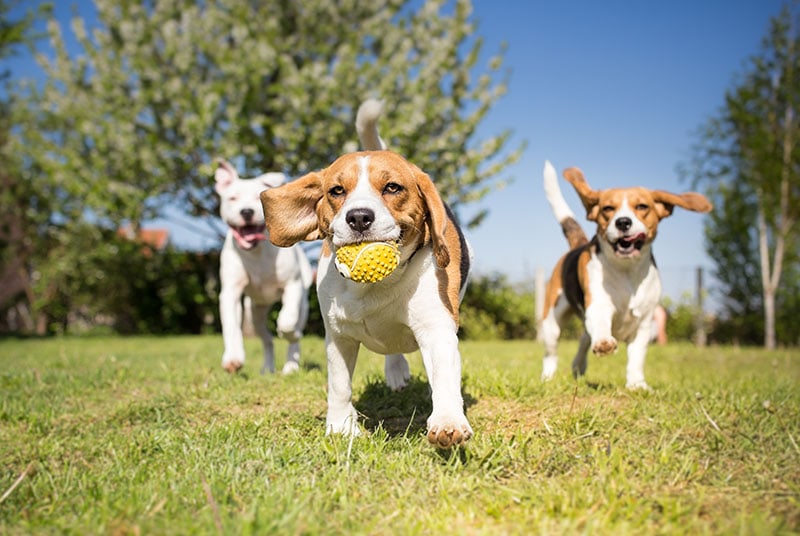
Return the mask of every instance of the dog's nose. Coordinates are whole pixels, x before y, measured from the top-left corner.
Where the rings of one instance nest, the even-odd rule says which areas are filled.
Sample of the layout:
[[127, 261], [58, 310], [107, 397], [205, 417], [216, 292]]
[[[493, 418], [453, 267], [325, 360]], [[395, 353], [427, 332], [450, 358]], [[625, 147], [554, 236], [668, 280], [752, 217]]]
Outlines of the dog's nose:
[[615, 227], [621, 231], [626, 231], [631, 228], [632, 224], [631, 218], [626, 217], [622, 217], [617, 219], [615, 223]]
[[240, 210], [240, 214], [245, 221], [248, 222], [252, 219], [255, 213], [256, 212], [252, 209], [248, 208]]
[[375, 220], [375, 214], [371, 209], [361, 208], [353, 209], [347, 212], [346, 217], [346, 221], [353, 230], [360, 232], [367, 230]]

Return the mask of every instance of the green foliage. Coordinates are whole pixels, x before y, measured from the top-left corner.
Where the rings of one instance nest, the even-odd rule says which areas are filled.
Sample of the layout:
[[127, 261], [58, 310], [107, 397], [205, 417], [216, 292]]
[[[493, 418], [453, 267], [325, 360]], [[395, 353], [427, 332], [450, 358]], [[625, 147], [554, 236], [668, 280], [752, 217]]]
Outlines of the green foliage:
[[[258, 359], [250, 359], [242, 373], [231, 377], [219, 368], [220, 337], [109, 337], [0, 340], [0, 493], [4, 494], [0, 516], [1, 534], [360, 534], [796, 534], [799, 530], [800, 449], [800, 355], [797, 350], [770, 351], [672, 344], [649, 349], [648, 374], [653, 393], [624, 390], [624, 362], [620, 356], [590, 360], [587, 382], [574, 382], [567, 366], [548, 384], [539, 381], [542, 346], [529, 341], [462, 342], [464, 400], [475, 435], [465, 448], [443, 453], [428, 445], [423, 432], [431, 404], [419, 355], [411, 355], [412, 382], [407, 390], [392, 394], [382, 382], [382, 356], [362, 351], [354, 378], [354, 402], [364, 420], [366, 435], [356, 439], [324, 436], [325, 368], [324, 340], [304, 337], [302, 371], [292, 376], [257, 374]], [[250, 338], [245, 346], [250, 356], [260, 355], [259, 341]], [[576, 343], [565, 343], [561, 359], [574, 354]], [[284, 341], [275, 342], [279, 360], [287, 348]]]
[[467, 339], [480, 340], [505, 339], [526, 339], [531, 340], [535, 338], [534, 294], [532, 288], [528, 288], [524, 285], [513, 285], [504, 274], [494, 274], [472, 277], [468, 285], [460, 310], [460, 334]]
[[88, 329], [106, 325], [121, 333], [199, 333], [213, 329], [217, 323], [216, 275], [219, 265], [218, 255], [177, 251], [169, 247], [164, 250], [155, 250], [150, 246], [101, 229], [91, 224], [64, 229], [54, 229], [52, 235], [70, 232], [69, 240], [53, 239], [52, 261], [43, 265], [46, 269], [35, 273], [36, 294], [42, 298], [35, 304], [49, 320], [48, 331], [53, 332]]
[[36, 121], [19, 140], [62, 194], [60, 211], [72, 219], [89, 207], [101, 220], [138, 222], [159, 214], [163, 207], [178, 202], [189, 205], [197, 214], [216, 214], [216, 200], [207, 191], [215, 157], [243, 158], [243, 172], [279, 170], [295, 175], [328, 165], [354, 137], [354, 109], [368, 96], [377, 95], [388, 103], [383, 133], [390, 144], [435, 177], [446, 198], [454, 205], [478, 199], [488, 191], [487, 183], [520, 154], [518, 150], [504, 155], [508, 132], [485, 141], [473, 140], [476, 126], [505, 90], [505, 82], [495, 80], [503, 61], [492, 57], [482, 73], [477, 67], [481, 39], [475, 38], [469, 1], [460, 0], [447, 11], [440, 0], [428, 1], [413, 12], [402, 0], [370, 2], [253, 2], [238, 0], [216, 3], [174, 0], [150, 4], [132, 0], [96, 0], [98, 24], [90, 29], [79, 16], [71, 23], [81, 51], [66, 50], [63, 28], [53, 21], [49, 26], [55, 58], [40, 57], [48, 77], [41, 91], [30, 88]]
[[[17, 128], [9, 148], [25, 165], [17, 176], [31, 189], [21, 199], [37, 213], [28, 228], [31, 237], [45, 233], [48, 227], [77, 228], [85, 219], [110, 232], [126, 224], [137, 230], [142, 221], [164, 215], [165, 207], [197, 216], [217, 216], [218, 200], [209, 187], [216, 157], [233, 159], [244, 176], [261, 171], [284, 171], [292, 177], [327, 165], [355, 141], [354, 110], [367, 97], [379, 97], [387, 103], [380, 131], [389, 144], [429, 173], [453, 208], [479, 199], [506, 180], [499, 175], [520, 155], [522, 147], [508, 150], [509, 130], [488, 139], [475, 139], [476, 128], [507, 87], [501, 52], [485, 59], [468, 0], [412, 2], [405, 0], [354, 1], [312, 0], [302, 2], [229, 0], [223, 2], [95, 0], [96, 22], [75, 17], [68, 30], [53, 19], [48, 25], [49, 47], [37, 56], [46, 76], [43, 83], [22, 85], [17, 92], [20, 101], [13, 120]], [[39, 251], [32, 262], [40, 272], [59, 272], [58, 261], [49, 251]], [[68, 232], [58, 234], [55, 249], [80, 251]], [[60, 294], [36, 297], [40, 303]]]
[[704, 183], [715, 204], [715, 210], [705, 224], [708, 254], [717, 264], [716, 277], [720, 280], [725, 316], [736, 333], [749, 342], [754, 328], [762, 328], [764, 344], [770, 347], [774, 345], [776, 332], [786, 332], [786, 326], [782, 326], [778, 303], [797, 303], [796, 286], [782, 284], [783, 272], [798, 262], [797, 248], [800, 232], [800, 123], [798, 116], [800, 101], [800, 38], [797, 33], [798, 21], [797, 4], [792, 4], [773, 19], [760, 51], [749, 63], [748, 69], [726, 95], [724, 105], [717, 116], [711, 119], [700, 133], [689, 172], [696, 184]]

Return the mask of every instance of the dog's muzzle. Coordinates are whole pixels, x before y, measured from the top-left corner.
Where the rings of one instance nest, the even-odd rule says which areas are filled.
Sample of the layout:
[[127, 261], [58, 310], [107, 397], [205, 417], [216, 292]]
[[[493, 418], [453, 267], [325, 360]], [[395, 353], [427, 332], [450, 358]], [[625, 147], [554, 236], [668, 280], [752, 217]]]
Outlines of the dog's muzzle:
[[640, 233], [635, 235], [620, 237], [617, 241], [612, 244], [616, 255], [622, 257], [631, 257], [639, 254], [646, 241], [646, 233]]
[[250, 250], [257, 246], [260, 241], [267, 239], [265, 232], [266, 228], [264, 224], [257, 225], [253, 224], [249, 224], [237, 227], [230, 225], [234, 238], [239, 246], [239, 247], [245, 250]]

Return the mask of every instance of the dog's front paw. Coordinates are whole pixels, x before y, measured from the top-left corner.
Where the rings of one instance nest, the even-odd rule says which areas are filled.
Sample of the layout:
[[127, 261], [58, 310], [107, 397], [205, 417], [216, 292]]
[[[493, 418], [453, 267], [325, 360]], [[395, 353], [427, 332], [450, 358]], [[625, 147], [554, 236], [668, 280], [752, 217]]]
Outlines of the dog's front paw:
[[402, 354], [391, 354], [385, 356], [385, 376], [387, 386], [393, 391], [399, 391], [403, 389], [407, 386], [410, 379], [410, 369], [407, 361]]
[[226, 349], [223, 354], [222, 359], [222, 366], [228, 373], [237, 373], [243, 366], [245, 361], [244, 352], [234, 351], [230, 351]]
[[351, 406], [348, 410], [339, 415], [329, 412], [326, 418], [326, 435], [335, 434], [340, 434], [348, 436], [361, 436], [361, 431], [358, 425], [358, 415], [355, 409]]
[[602, 356], [613, 354], [617, 351], [618, 345], [616, 338], [610, 337], [606, 339], [602, 339], [598, 341], [593, 345], [592, 350], [595, 355]]
[[626, 388], [630, 390], [651, 391], [651, 387], [643, 380], [639, 380], [635, 381], [630, 381], [626, 383]]
[[232, 374], [237, 372], [243, 367], [244, 363], [244, 359], [240, 357], [223, 356], [222, 363], [222, 367], [228, 372]]
[[462, 444], [469, 440], [472, 436], [473, 432], [465, 416], [463, 414], [459, 416], [439, 416], [431, 415], [428, 420], [427, 438], [430, 443], [436, 447], [445, 449], [457, 446]]

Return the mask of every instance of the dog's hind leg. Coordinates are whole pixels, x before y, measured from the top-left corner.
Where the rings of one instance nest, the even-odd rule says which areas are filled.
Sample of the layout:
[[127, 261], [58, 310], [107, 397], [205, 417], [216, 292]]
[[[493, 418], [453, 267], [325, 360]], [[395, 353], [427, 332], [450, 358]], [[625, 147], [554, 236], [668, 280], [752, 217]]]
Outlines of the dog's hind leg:
[[289, 342], [285, 364], [282, 370], [282, 374], [290, 374], [299, 370], [300, 352], [300, 339], [307, 320], [309, 311], [307, 290], [299, 279], [287, 284], [282, 296], [282, 305], [276, 322], [278, 334]]
[[386, 382], [389, 388], [394, 391], [399, 391], [406, 387], [410, 378], [410, 371], [408, 363], [403, 354], [389, 354], [385, 356], [385, 374]]
[[267, 326], [267, 319], [270, 307], [266, 305], [257, 305], [253, 304], [251, 299], [251, 311], [253, 322], [253, 327], [255, 332], [262, 342], [264, 358], [261, 369], [261, 374], [265, 374], [268, 372], [273, 373], [275, 368], [275, 363], [272, 336]]
[[545, 355], [543, 361], [542, 380], [551, 380], [556, 371], [558, 362], [557, 348], [562, 324], [570, 317], [569, 310], [569, 306], [566, 299], [559, 298], [556, 302], [553, 308], [548, 311], [547, 315], [542, 321], [541, 327], [542, 333], [542, 338], [545, 348]]
[[580, 338], [578, 350], [572, 362], [572, 371], [573, 375], [576, 379], [584, 375], [587, 369], [587, 355], [591, 342], [591, 338], [588, 333], [584, 331]]

